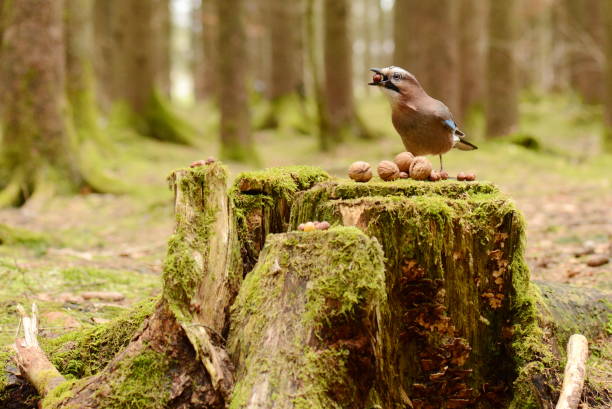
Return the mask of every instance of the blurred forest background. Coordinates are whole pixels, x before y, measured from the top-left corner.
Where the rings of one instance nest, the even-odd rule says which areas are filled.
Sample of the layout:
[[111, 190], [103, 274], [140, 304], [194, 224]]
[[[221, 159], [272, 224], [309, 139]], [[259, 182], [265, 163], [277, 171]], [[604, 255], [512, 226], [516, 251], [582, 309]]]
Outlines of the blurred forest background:
[[[611, 289], [610, 259], [612, 228], [612, 0], [0, 0], [0, 208], [0, 305], [0, 345], [12, 340], [17, 320], [14, 305], [38, 299], [42, 313], [60, 315], [60, 323], [42, 322], [55, 332], [107, 319], [130, 303], [157, 292], [166, 241], [172, 230], [170, 195], [164, 181], [171, 170], [212, 155], [230, 163], [233, 174], [245, 169], [294, 164], [318, 165], [342, 177], [353, 160], [365, 160], [375, 164], [404, 150], [392, 126], [388, 102], [378, 90], [370, 87], [371, 67], [400, 66], [415, 74], [429, 94], [448, 105], [462, 129], [481, 148], [473, 152], [450, 152], [444, 160], [449, 172], [475, 171], [479, 180], [493, 180], [517, 201], [529, 225], [527, 254], [534, 277]], [[78, 295], [84, 290], [119, 290], [126, 299], [109, 303], [91, 303]]]

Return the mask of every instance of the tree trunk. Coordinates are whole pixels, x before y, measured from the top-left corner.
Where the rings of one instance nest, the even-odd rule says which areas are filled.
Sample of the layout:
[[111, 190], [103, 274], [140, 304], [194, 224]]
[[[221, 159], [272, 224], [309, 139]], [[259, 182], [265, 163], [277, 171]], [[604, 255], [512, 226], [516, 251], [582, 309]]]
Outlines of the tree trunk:
[[82, 179], [79, 171], [74, 138], [71, 132], [71, 119], [68, 115], [65, 87], [65, 50], [63, 34], [64, 1], [40, 0], [24, 0], [6, 3], [2, 14], [5, 22], [2, 61], [2, 76], [6, 95], [11, 95], [3, 103], [3, 142], [4, 190], [0, 195], [0, 205], [20, 204], [37, 193], [45, 196], [62, 182], [64, 190], [74, 190], [82, 184]]
[[[516, 207], [489, 183], [372, 182], [365, 184], [330, 179], [323, 171], [308, 167], [281, 168], [241, 174], [227, 196], [225, 168], [216, 163], [199, 168], [177, 171], [169, 178], [175, 193], [176, 231], [170, 240], [163, 278], [163, 295], [151, 315], [147, 306], [131, 322], [123, 318], [102, 329], [82, 331], [86, 334], [47, 351], [61, 373], [88, 377], [58, 386], [42, 404], [47, 409], [76, 407], [207, 408], [289, 408], [332, 407], [356, 409], [372, 408], [548, 408], [559, 388], [561, 343], [575, 330], [593, 339], [601, 334], [610, 311], [602, 295], [561, 285], [531, 284], [523, 257], [524, 227]], [[282, 233], [309, 219], [326, 220], [339, 226], [327, 231]], [[91, 374], [68, 371], [94, 366]], [[252, 256], [259, 260], [252, 271]], [[107, 350], [90, 351], [99, 345]]]
[[270, 59], [271, 63], [269, 96], [273, 100], [280, 99], [298, 92], [301, 85], [301, 48], [299, 47], [301, 34], [299, 13], [301, 5], [299, 1], [289, 2], [282, 0], [268, 0], [269, 8], [269, 29], [271, 54]]
[[115, 49], [116, 54], [113, 60], [113, 76], [116, 82], [118, 94], [118, 100], [126, 103], [132, 115], [131, 122], [140, 133], [161, 140], [184, 144], [193, 144], [195, 131], [192, 127], [175, 113], [169, 105], [164, 94], [164, 82], [169, 74], [167, 64], [168, 52], [167, 25], [163, 24], [165, 18], [159, 18], [156, 9], [163, 5], [153, 1], [123, 0], [112, 3]]
[[66, 50], [66, 59], [67, 93], [72, 109], [73, 120], [80, 140], [84, 141], [88, 138], [101, 138], [98, 122], [98, 113], [94, 89], [95, 79], [93, 65], [94, 52], [93, 13], [94, 0], [66, 0], [66, 28], [65, 32]]
[[459, 119], [465, 121], [472, 111], [482, 109], [484, 103], [486, 84], [485, 78], [486, 66], [486, 41], [487, 3], [480, 0], [460, 0], [459, 5], [459, 18], [458, 31], [459, 35], [458, 48], [460, 59], [459, 69], [460, 73], [460, 101], [455, 114]]
[[306, 0], [306, 9], [305, 13], [307, 62], [311, 77], [311, 84], [312, 92], [316, 109], [316, 130], [319, 142], [319, 146], [320, 150], [325, 151], [329, 150], [332, 144], [326, 112], [323, 81], [320, 74], [320, 70], [321, 66], [320, 62], [317, 31], [316, 6], [316, 0]]
[[579, 0], [563, 0], [568, 23], [566, 30], [570, 47], [568, 58], [570, 77], [570, 83], [584, 98], [588, 103], [597, 103], [603, 100], [602, 88], [598, 85], [603, 81], [603, 63], [602, 53], [605, 22], [604, 1], [600, 0], [583, 1]]
[[247, 75], [244, 59], [246, 54], [245, 43], [245, 30], [243, 18], [244, 4], [243, 0], [225, 0], [216, 2], [219, 25], [219, 31], [217, 36], [218, 58], [217, 72], [222, 73], [225, 80], [220, 81], [218, 89], [218, 99], [221, 115], [220, 133], [221, 141], [221, 156], [226, 159], [247, 162], [257, 162], [257, 156], [252, 139], [250, 123], [250, 114], [248, 98]]
[[515, 52], [517, 29], [517, 0], [498, 1], [492, 0], [488, 3], [490, 9], [488, 27], [489, 37], [488, 56], [486, 112], [486, 136], [492, 138], [508, 134], [515, 130], [518, 122], [518, 82]]
[[324, 0], [324, 50], [325, 84], [324, 89], [326, 116], [330, 127], [330, 131], [335, 143], [341, 142], [343, 135], [350, 126], [354, 118], [355, 112], [353, 97], [352, 69], [352, 45], [350, 37], [350, 3], [346, 0]]
[[453, 111], [459, 108], [459, 66], [458, 43], [455, 33], [459, 32], [458, 19], [459, 8], [457, 1], [447, 0], [435, 2], [425, 2], [413, 0], [398, 0], [395, 4], [394, 27], [395, 57], [395, 64], [413, 73], [430, 95], [443, 101]]
[[[163, 276], [164, 288], [162, 297], [152, 315], [146, 319], [126, 348], [122, 350], [97, 374], [84, 378], [75, 385], [67, 384], [61, 386], [42, 402], [45, 408], [64, 408], [71, 407], [88, 408], [107, 407], [182, 408], [197, 401], [201, 407], [222, 408], [233, 386], [233, 367], [222, 345], [229, 326], [229, 310], [242, 280], [242, 267], [238, 239], [235, 229], [234, 209], [226, 193], [226, 171], [218, 164], [214, 164], [192, 171], [177, 171], [169, 178], [175, 193], [176, 230], [169, 242]], [[72, 389], [71, 393], [66, 394], [66, 389]]]
[[300, 0], [289, 2], [281, 0], [267, 0], [261, 13], [267, 16], [265, 23], [269, 39], [268, 43], [269, 65], [266, 94], [270, 101], [270, 108], [258, 125], [260, 129], [274, 128], [296, 130], [307, 133], [308, 126], [302, 121], [287, 121], [295, 117], [295, 111], [299, 111], [301, 119], [306, 117], [301, 100], [304, 94], [303, 61], [302, 55], [303, 49], [303, 8], [304, 2]]
[[200, 2], [200, 8], [193, 11], [198, 14], [194, 18], [194, 24], [198, 26], [194, 30], [194, 52], [195, 56], [194, 79], [196, 98], [199, 100], [210, 99], [214, 99], [218, 83], [216, 68], [218, 63], [216, 57], [217, 53], [216, 44], [216, 40], [218, 28], [218, 19], [215, 10], [214, 0], [204, 0]]
[[605, 123], [607, 127], [604, 138], [604, 144], [607, 151], [612, 151], [612, 2], [607, 1], [606, 6], [608, 7], [604, 10], [607, 17], [606, 30], [606, 36], [605, 51], [606, 55], [605, 90], [605, 105], [604, 107]]
[[270, 237], [257, 265], [248, 276], [232, 309], [232, 327], [228, 341], [228, 349], [236, 365], [237, 380], [229, 406], [240, 408], [362, 408], [374, 383], [376, 374], [375, 343], [377, 307], [385, 296], [384, 284], [383, 253], [378, 243], [354, 228], [338, 228], [329, 231], [306, 235], [296, 232], [275, 235]]
[[330, 146], [340, 143], [352, 134], [362, 138], [368, 138], [372, 136], [361, 121], [356, 111], [353, 98], [352, 43], [350, 29], [351, 3], [347, 0], [324, 0], [324, 70], [325, 74], [323, 96], [325, 101], [323, 105], [325, 118], [326, 128], [321, 131], [329, 141], [325, 145]]
[[156, 74], [155, 82], [159, 85], [159, 89], [163, 96], [167, 98], [171, 96], [171, 53], [172, 25], [170, 7], [170, 0], [153, 0], [152, 31], [155, 37], [154, 41], [155, 59], [154, 66]]
[[113, 29], [114, 25], [112, 19], [113, 15], [112, 8], [114, 0], [94, 0], [93, 21], [94, 28], [93, 51], [94, 65], [95, 69], [96, 83], [102, 85], [96, 89], [96, 96], [103, 111], [107, 111], [110, 107], [111, 101], [116, 98], [115, 83], [113, 76], [113, 59], [115, 55], [112, 48], [116, 45], [113, 40]]

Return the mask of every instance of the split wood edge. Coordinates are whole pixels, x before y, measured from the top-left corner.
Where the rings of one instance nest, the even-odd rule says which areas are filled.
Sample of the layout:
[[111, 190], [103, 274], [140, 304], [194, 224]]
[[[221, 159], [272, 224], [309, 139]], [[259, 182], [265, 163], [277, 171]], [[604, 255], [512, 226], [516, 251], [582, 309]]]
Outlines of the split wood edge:
[[46, 396], [54, 389], [65, 381], [65, 379], [49, 360], [45, 353], [40, 347], [37, 340], [38, 329], [37, 306], [33, 302], [31, 316], [28, 316], [23, 306], [18, 305], [17, 310], [21, 316], [20, 327], [23, 328], [24, 338], [17, 338], [14, 347], [16, 352], [15, 361], [21, 373], [35, 388], [42, 397]]
[[564, 376], [561, 393], [555, 409], [577, 409], [580, 402], [586, 374], [586, 362], [588, 355], [588, 341], [583, 335], [575, 334], [570, 337], [567, 346], [567, 362], [565, 367]]

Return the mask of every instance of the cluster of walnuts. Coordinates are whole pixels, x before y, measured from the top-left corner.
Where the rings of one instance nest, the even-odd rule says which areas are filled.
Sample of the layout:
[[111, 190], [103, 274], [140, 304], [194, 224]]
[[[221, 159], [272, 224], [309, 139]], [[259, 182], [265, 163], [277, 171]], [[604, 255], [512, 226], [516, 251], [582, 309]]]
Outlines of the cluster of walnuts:
[[[449, 176], [447, 172], [443, 171], [434, 171], [431, 163], [426, 157], [420, 156], [415, 156], [409, 152], [402, 152], [395, 157], [393, 161], [383, 161], [378, 164], [377, 173], [382, 180], [389, 181], [411, 178], [415, 180], [428, 180], [433, 181], [446, 180]], [[349, 177], [358, 182], [368, 182], [372, 177], [372, 172], [370, 164], [362, 161], [352, 163], [349, 169]], [[475, 180], [475, 174], [466, 175], [462, 173], [458, 175], [458, 180]]]

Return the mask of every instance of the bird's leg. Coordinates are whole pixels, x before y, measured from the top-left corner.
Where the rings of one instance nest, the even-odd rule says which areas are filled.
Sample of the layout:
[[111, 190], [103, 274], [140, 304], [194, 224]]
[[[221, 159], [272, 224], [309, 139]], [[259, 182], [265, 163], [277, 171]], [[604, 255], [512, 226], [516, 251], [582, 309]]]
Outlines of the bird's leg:
[[444, 171], [443, 170], [443, 161], [442, 156], [443, 155], [439, 154], [440, 168], [440, 172]]

